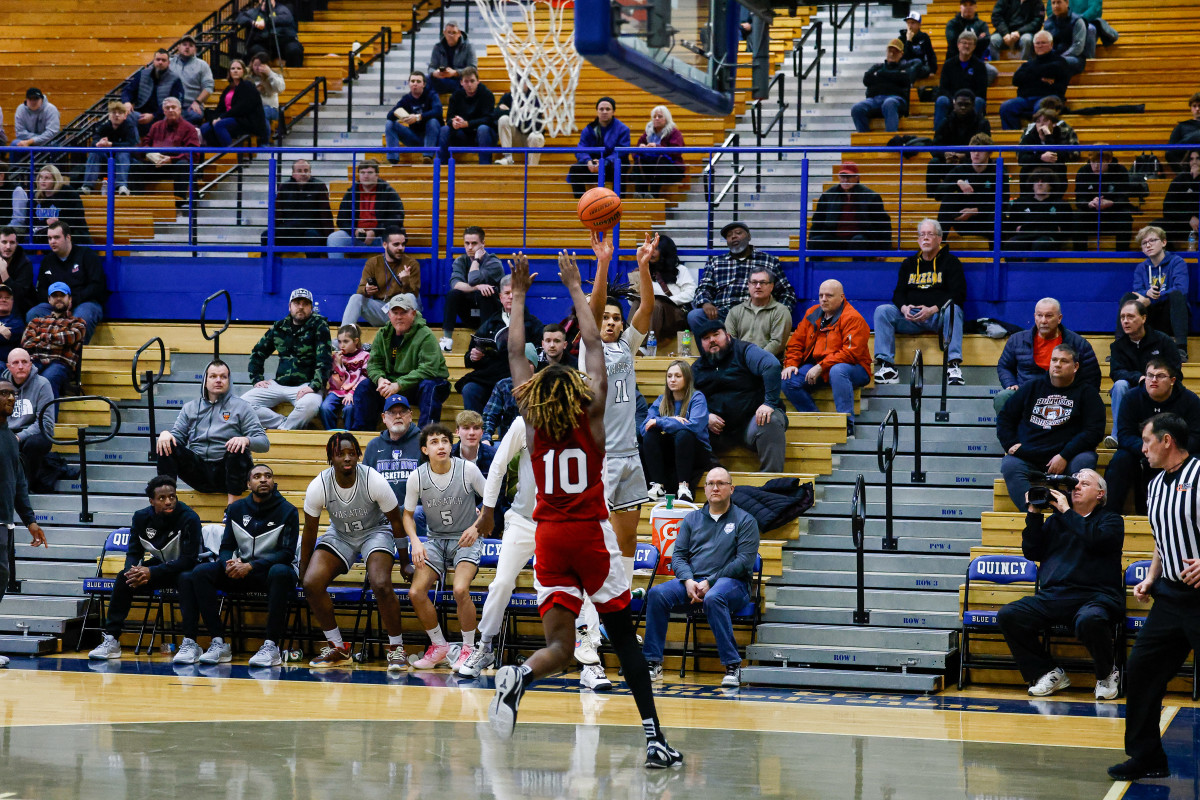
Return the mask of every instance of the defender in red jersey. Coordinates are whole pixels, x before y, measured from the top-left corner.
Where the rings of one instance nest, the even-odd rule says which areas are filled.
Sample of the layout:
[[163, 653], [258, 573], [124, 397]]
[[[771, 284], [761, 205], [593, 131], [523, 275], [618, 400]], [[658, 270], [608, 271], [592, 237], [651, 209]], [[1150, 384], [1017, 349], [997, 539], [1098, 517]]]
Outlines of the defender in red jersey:
[[602, 474], [607, 375], [599, 329], [582, 291], [580, 273], [573, 255], [559, 254], [559, 272], [574, 305], [585, 350], [586, 376], [568, 367], [553, 364], [535, 375], [524, 354], [525, 297], [533, 278], [523, 253], [511, 262], [513, 301], [510, 317], [508, 350], [516, 400], [533, 438], [531, 454], [537, 487], [535, 553], [535, 581], [547, 644], [519, 666], [505, 666], [496, 673], [496, 693], [488, 708], [492, 727], [502, 736], [512, 736], [520, 697], [533, 680], [561, 671], [571, 663], [574, 654], [575, 620], [586, 592], [597, 606], [639, 711], [647, 741], [647, 768], [665, 768], [681, 765], [684, 758], [667, 744], [658, 722], [648, 669], [637, 640], [629, 605], [629, 584], [605, 504]]

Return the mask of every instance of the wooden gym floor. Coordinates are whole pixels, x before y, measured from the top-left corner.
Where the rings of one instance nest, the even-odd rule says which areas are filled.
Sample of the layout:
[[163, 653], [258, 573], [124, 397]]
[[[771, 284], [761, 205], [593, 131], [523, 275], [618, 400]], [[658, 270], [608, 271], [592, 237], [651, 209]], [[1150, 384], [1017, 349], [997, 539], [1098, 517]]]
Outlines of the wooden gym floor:
[[1174, 777], [1143, 784], [1112, 784], [1104, 768], [1122, 759], [1123, 705], [1091, 702], [1090, 692], [1069, 690], [1061, 697], [1035, 702], [1016, 689], [975, 689], [926, 697], [744, 688], [727, 692], [712, 683], [667, 681], [657, 693], [659, 714], [673, 744], [686, 755], [682, 770], [647, 772], [634, 703], [619, 679], [609, 695], [580, 691], [574, 675], [542, 682], [524, 697], [516, 736], [511, 742], [495, 741], [485, 724], [492, 678], [459, 682], [445, 670], [392, 677], [376, 667], [318, 671], [289, 666], [253, 671], [243, 664], [174, 668], [162, 656], [93, 663], [74, 656], [15, 660], [0, 676], [0, 798], [102, 798], [106, 800], [194, 796], [250, 799], [355, 797], [474, 798], [817, 798], [1197, 798], [1198, 710], [1183, 695], [1169, 695], [1162, 719]]

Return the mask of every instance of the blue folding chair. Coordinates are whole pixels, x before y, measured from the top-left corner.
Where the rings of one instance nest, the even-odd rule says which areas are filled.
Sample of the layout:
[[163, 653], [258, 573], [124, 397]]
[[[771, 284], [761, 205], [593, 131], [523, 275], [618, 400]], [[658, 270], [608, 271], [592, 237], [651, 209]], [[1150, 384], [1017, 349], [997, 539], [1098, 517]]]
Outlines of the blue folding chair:
[[[102, 630], [106, 617], [107, 599], [111, 597], [116, 578], [103, 576], [103, 568], [106, 557], [110, 555], [126, 556], [128, 552], [129, 538], [131, 534], [129, 527], [123, 527], [112, 531], [106, 538], [97, 562], [96, 575], [82, 579], [82, 590], [87, 599], [84, 610], [82, 623], [76, 649], [81, 651], [85, 635], [90, 631]], [[89, 625], [93, 608], [98, 605], [99, 624], [93, 627]], [[149, 604], [145, 610], [147, 619], [149, 614]], [[144, 630], [146, 621], [141, 624]]]
[[1009, 586], [1021, 584], [1036, 590], [1038, 571], [1037, 564], [1020, 556], [1008, 555], [982, 555], [972, 559], [967, 569], [963, 605], [958, 688], [962, 689], [966, 682], [967, 670], [973, 667], [1015, 667], [1013, 659], [996, 656], [972, 656], [970, 648], [970, 636], [975, 635], [999, 635], [998, 609], [970, 609], [972, 582], [984, 583], [990, 586], [1000, 585]]

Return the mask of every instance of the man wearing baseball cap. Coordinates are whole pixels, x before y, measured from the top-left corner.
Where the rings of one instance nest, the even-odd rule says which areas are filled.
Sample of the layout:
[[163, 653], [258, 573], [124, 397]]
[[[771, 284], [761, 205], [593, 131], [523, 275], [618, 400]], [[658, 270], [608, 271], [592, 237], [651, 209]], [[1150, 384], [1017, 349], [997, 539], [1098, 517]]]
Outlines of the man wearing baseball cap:
[[44, 95], [37, 87], [27, 89], [25, 102], [18, 107], [14, 116], [14, 145], [24, 147], [44, 145], [60, 132], [60, 112]]
[[205, 60], [197, 57], [196, 41], [189, 33], [178, 41], [175, 52], [170, 59], [170, 68], [179, 75], [184, 91], [182, 117], [194, 125], [200, 125], [204, 120], [204, 103], [214, 89], [214, 80], [211, 68]]
[[368, 380], [360, 381], [354, 391], [354, 405], [358, 405], [366, 419], [373, 419], [385, 401], [395, 395], [403, 395], [410, 404], [417, 407], [421, 425], [440, 421], [442, 406], [450, 391], [449, 372], [436, 335], [430, 329], [419, 311], [416, 299], [412, 294], [404, 293], [392, 297], [387, 304], [388, 323], [378, 330], [371, 348], [371, 356], [366, 369]]
[[733, 221], [722, 227], [721, 234], [730, 249], [727, 254], [712, 256], [708, 259], [693, 299], [693, 307], [702, 310], [709, 319], [724, 319], [732, 308], [750, 298], [748, 280], [753, 273], [763, 271], [769, 272], [775, 281], [773, 296], [791, 312], [796, 304], [795, 292], [783, 272], [778, 259], [765, 251], [757, 250], [751, 243], [751, 230], [742, 221]]
[[64, 282], [56, 282], [47, 287], [49, 312], [29, 320], [21, 339], [20, 346], [29, 352], [32, 362], [50, 383], [55, 397], [59, 397], [76, 372], [86, 334], [86, 326], [83, 320], [71, 314], [72, 300], [71, 287]]
[[[249, 361], [249, 374], [254, 387], [241, 397], [257, 410], [258, 417], [264, 428], [291, 430], [302, 429], [316, 416], [332, 369], [331, 340], [329, 324], [326, 318], [314, 312], [312, 293], [306, 289], [297, 287], [290, 295], [288, 316], [274, 323], [253, 348]], [[265, 360], [274, 353], [278, 353], [279, 359], [274, 380], [265, 380], [264, 369]], [[285, 402], [293, 404], [293, 409], [286, 418], [274, 410], [275, 406]]]
[[870, 131], [869, 120], [875, 117], [884, 117], [886, 132], [898, 131], [900, 116], [908, 113], [911, 80], [908, 73], [900, 63], [906, 45], [898, 37], [888, 43], [884, 61], [868, 69], [862, 80], [867, 89], [866, 99], [855, 104], [850, 111], [857, 132], [864, 133]]
[[825, 191], [818, 199], [809, 234], [809, 248], [814, 249], [845, 250], [890, 248], [892, 243], [890, 218], [879, 194], [860, 183], [859, 167], [855, 161], [844, 161], [838, 168], [838, 186]]
[[936, 73], [938, 68], [936, 50], [928, 34], [921, 30], [922, 15], [918, 12], [912, 11], [905, 18], [906, 29], [900, 31], [899, 37], [906, 45], [901, 63], [913, 82]]
[[404, 499], [408, 476], [420, 464], [422, 457], [419, 439], [419, 428], [413, 421], [413, 412], [407, 398], [400, 394], [392, 394], [384, 401], [382, 415], [383, 431], [365, 447], [362, 462], [377, 471], [387, 480], [398, 500]]

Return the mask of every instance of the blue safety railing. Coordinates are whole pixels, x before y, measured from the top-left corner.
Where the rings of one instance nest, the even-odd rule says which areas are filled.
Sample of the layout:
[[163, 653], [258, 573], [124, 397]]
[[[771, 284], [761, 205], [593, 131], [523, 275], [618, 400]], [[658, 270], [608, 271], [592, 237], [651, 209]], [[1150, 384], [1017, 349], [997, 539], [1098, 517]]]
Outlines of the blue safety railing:
[[[407, 251], [427, 263], [422, 292], [438, 298], [454, 257], [461, 252], [461, 230], [468, 225], [501, 226], [519, 235], [519, 243], [489, 248], [505, 257], [520, 248], [533, 258], [552, 257], [564, 246], [587, 251], [586, 234], [574, 219], [574, 199], [567, 184], [563, 154], [580, 152], [580, 148], [453, 148], [445, 161], [436, 150], [302, 146], [235, 148], [220, 152], [236, 164], [237, 187], [198, 183], [181, 202], [190, 234], [182, 240], [117, 240], [122, 211], [112, 178], [115, 153], [142, 154], [141, 148], [6, 148], [30, 157], [10, 174], [33, 196], [40, 166], [52, 159], [75, 181], [89, 152], [105, 155], [109, 179], [102, 225], [90, 212], [93, 246], [104, 255], [110, 272], [128, 260], [130, 250], [150, 256], [205, 254], [237, 264], [256, 263], [262, 268], [262, 293], [282, 292], [282, 273], [301, 264], [281, 257], [300, 254], [329, 257], [345, 254], [357, 259], [378, 252], [378, 245], [290, 246], [276, 239], [274, 198], [289, 164], [301, 157], [312, 161], [314, 173], [330, 184], [335, 221], [339, 197], [331, 185], [341, 181], [355, 199], [358, 185], [349, 179], [364, 160], [427, 153], [434, 161], [427, 171], [398, 172], [393, 184], [406, 204], [406, 229], [422, 241]], [[1127, 165], [1144, 150], [1194, 149], [1187, 146], [1097, 146], [840, 148], [741, 147], [730, 140], [719, 146], [656, 149], [658, 154], [680, 153], [691, 177], [687, 213], [673, 216], [674, 201], [654, 200], [651, 227], [682, 239], [678, 253], [695, 271], [706, 257], [726, 252], [719, 238], [720, 227], [737, 216], [755, 230], [754, 244], [781, 258], [784, 271], [801, 298], [813, 297], [830, 258], [849, 259], [863, 286], [851, 297], [883, 298], [895, 282], [895, 261], [916, 251], [915, 228], [932, 207], [914, 208], [911, 197], [924, 194], [925, 168], [910, 158], [921, 153], [986, 151], [995, 155], [989, 169], [1007, 174], [1015, 198], [1019, 166], [1012, 168], [1023, 151], [1113, 152]], [[1057, 292], [1086, 289], [1105, 301], [1124, 292], [1128, 276], [1114, 273], [1108, 288], [1092, 274], [1099, 264], [1132, 266], [1144, 257], [1135, 251], [1110, 249], [1098, 219], [1088, 230], [1089, 250], [1029, 250], [1006, 246], [999, 220], [994, 221], [995, 246], [982, 239], [969, 249], [957, 249], [958, 239], [947, 239], [951, 248], [965, 260], [970, 291], [965, 317], [989, 316], [997, 304], [1035, 300], [1052, 288]], [[845, 158], [863, 164], [861, 181], [891, 198], [891, 234], [886, 246], [831, 249], [809, 244], [810, 219], [819, 191], [835, 185], [835, 164]], [[260, 244], [197, 238], [206, 209], [231, 208], [244, 193], [246, 199], [239, 225], [265, 233]], [[463, 181], [490, 181], [495, 174], [509, 177], [507, 193], [488, 198], [488, 209], [462, 202]], [[630, 166], [603, 161], [594, 179], [629, 198]], [[22, 244], [35, 253], [46, 250], [34, 234], [43, 223], [32, 204], [20, 227]], [[550, 246], [532, 240], [533, 223], [553, 217], [563, 243]], [[620, 225], [613, 232], [619, 258], [631, 260], [643, 230], [623, 237]], [[480, 170], [474, 165], [482, 153], [517, 155], [518, 165]], [[199, 164], [214, 153], [210, 147], [183, 151], [190, 163]], [[729, 164], [729, 175], [702, 176], [705, 164]], [[1158, 210], [1162, 195], [1154, 194], [1141, 205], [1141, 215]], [[617, 149], [617, 155], [632, 159], [648, 151], [634, 147]], [[1048, 266], [1035, 259], [1055, 261], [1052, 287], [1045, 286]], [[520, 163], [530, 154], [541, 154], [542, 164], [535, 168]], [[203, 284], [201, 299], [220, 285]], [[188, 279], [203, 282], [204, 272], [194, 272]], [[1182, 252], [1194, 270], [1197, 256]], [[770, 166], [766, 173], [755, 167], [762, 159]], [[1079, 165], [1072, 163], [1066, 185]], [[1172, 242], [1173, 253], [1185, 249]]]

